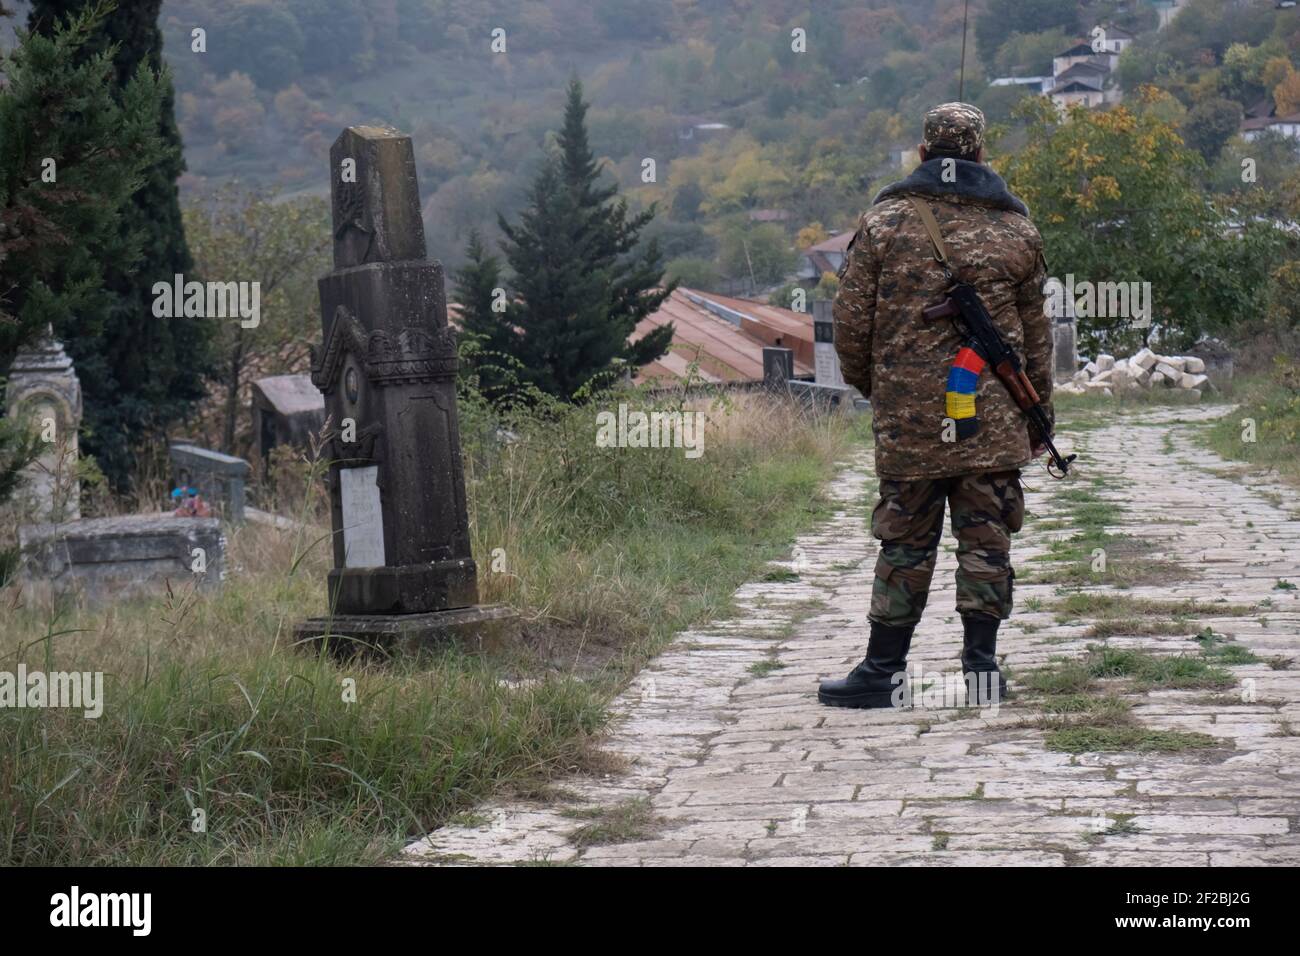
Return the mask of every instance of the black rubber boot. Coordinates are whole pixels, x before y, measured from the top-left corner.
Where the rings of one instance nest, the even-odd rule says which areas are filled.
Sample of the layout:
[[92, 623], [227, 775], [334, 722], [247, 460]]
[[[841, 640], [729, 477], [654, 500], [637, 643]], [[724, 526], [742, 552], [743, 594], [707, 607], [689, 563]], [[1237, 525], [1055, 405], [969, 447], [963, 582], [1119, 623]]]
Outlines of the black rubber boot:
[[820, 684], [818, 696], [820, 702], [826, 705], [857, 708], [880, 708], [892, 706], [894, 693], [902, 683], [894, 679], [894, 675], [906, 671], [906, 658], [915, 626], [889, 626], [872, 622], [866, 658], [843, 679], [824, 681]]
[[[963, 675], [967, 682], [969, 704], [976, 705], [995, 703], [1006, 698], [1007, 690], [1005, 681], [1001, 674], [996, 657], [997, 633], [1000, 623], [998, 618], [983, 614], [975, 613], [962, 615], [964, 634], [964, 644], [961, 659]], [[996, 701], [990, 698], [995, 681], [998, 695]]]

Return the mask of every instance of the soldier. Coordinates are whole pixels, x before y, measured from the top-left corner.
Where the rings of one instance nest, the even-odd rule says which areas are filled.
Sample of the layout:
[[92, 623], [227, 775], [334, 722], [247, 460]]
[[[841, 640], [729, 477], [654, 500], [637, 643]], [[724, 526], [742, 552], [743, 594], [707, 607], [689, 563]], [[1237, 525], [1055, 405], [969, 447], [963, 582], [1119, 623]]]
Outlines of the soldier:
[[984, 161], [982, 112], [966, 103], [947, 103], [926, 113], [918, 166], [908, 177], [879, 191], [848, 248], [833, 309], [836, 346], [845, 380], [871, 399], [879, 498], [872, 515], [872, 534], [881, 541], [869, 613], [870, 634], [866, 657], [845, 679], [821, 682], [818, 699], [825, 704], [853, 707], [889, 707], [928, 596], [947, 500], [957, 541], [956, 606], [964, 625], [963, 674], [1005, 692], [996, 657], [997, 627], [1011, 613], [1013, 572], [1009, 561], [1010, 535], [1021, 527], [1025, 510], [1019, 470], [1046, 450], [1032, 445], [1027, 421], [1000, 380], [963, 343], [949, 321], [924, 321], [921, 310], [940, 301], [948, 284], [917, 202], [933, 212], [955, 279], [974, 285], [1005, 342], [1018, 353], [1052, 423], [1052, 339], [1042, 293], [1046, 274], [1042, 240], [1025, 206]]

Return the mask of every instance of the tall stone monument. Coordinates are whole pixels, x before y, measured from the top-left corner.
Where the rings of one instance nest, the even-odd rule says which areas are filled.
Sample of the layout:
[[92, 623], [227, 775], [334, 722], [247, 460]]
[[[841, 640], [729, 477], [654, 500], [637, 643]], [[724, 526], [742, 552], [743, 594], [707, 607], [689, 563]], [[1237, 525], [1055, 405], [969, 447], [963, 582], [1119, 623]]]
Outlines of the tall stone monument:
[[334, 566], [327, 579], [331, 616], [304, 622], [295, 630], [301, 640], [336, 636], [383, 647], [451, 636], [494, 640], [502, 636], [502, 623], [513, 616], [503, 608], [478, 607], [476, 567], [471, 555], [456, 405], [456, 340], [448, 325], [442, 265], [427, 258], [411, 138], [393, 129], [361, 126], [345, 129], [330, 151], [334, 238], [334, 269], [319, 281], [324, 346], [313, 355], [312, 381], [325, 397]]
[[9, 372], [6, 393], [7, 417], [16, 422], [24, 422], [45, 440], [43, 453], [24, 472], [24, 486], [19, 492], [19, 505], [27, 512], [26, 519], [36, 523], [60, 523], [79, 519], [80, 490], [76, 469], [78, 457], [78, 431], [83, 414], [81, 388], [72, 362], [48, 326], [43, 336], [33, 344], [18, 351]]

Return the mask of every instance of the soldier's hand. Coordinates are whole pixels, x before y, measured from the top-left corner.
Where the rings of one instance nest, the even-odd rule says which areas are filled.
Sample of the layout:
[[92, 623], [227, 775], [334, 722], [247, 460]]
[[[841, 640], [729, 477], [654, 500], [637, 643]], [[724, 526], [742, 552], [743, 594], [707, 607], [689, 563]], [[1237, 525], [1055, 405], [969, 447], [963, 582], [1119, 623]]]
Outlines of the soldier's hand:
[[1042, 457], [1043, 455], [1047, 453], [1047, 448], [1045, 444], [1039, 443], [1035, 443], [1032, 447], [1031, 456], [1035, 459]]

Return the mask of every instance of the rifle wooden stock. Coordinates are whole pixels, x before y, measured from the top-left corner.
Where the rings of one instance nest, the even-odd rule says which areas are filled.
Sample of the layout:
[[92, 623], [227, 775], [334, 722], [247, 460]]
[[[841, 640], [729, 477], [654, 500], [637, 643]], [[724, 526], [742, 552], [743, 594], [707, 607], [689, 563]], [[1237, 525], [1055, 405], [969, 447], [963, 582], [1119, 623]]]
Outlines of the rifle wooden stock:
[[1023, 410], [1027, 410], [1039, 404], [1039, 396], [1024, 371], [1015, 367], [1010, 360], [1004, 360], [994, 367], [995, 372], [1005, 385], [1016, 403]]

